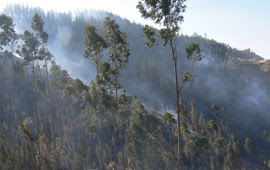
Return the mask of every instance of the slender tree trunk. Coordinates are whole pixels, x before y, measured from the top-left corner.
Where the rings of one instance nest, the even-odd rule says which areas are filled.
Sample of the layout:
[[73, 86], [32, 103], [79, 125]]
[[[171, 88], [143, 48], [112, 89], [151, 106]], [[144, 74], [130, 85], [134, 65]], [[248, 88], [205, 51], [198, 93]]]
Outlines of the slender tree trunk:
[[32, 66], [32, 77], [33, 85], [33, 89], [35, 89], [35, 65], [33, 61]]
[[38, 152], [37, 155], [38, 156], [37, 161], [38, 166], [40, 169], [41, 162], [40, 157], [41, 149], [40, 151], [39, 137], [40, 133], [40, 129], [39, 125], [40, 127], [39, 116], [39, 111], [37, 111], [36, 114], [36, 118], [37, 126], [36, 124], [37, 130], [37, 138], [38, 136], [37, 141]]
[[56, 135], [55, 128], [55, 124], [54, 119], [55, 121], [55, 115], [54, 108], [52, 104], [52, 102], [50, 102], [51, 107], [52, 121], [52, 128], [53, 132], [52, 132], [53, 134], [54, 146], [56, 150]]
[[[15, 122], [16, 120], [16, 127], [19, 123], [18, 124], [19, 120], [18, 122], [17, 108], [16, 110], [17, 104], [15, 96], [16, 92], [15, 77], [15, 69], [14, 71], [15, 65], [15, 58], [14, 58], [15, 56], [13, 55], [14, 51], [14, 43], [12, 40], [11, 45], [12, 61], [12, 65], [13, 81], [13, 96], [12, 94], [13, 98], [14, 112]], [[17, 152], [19, 163], [20, 165], [21, 158], [19, 138], [19, 134], [17, 129], [16, 133], [17, 141]]]
[[[99, 170], [103, 170], [104, 169], [103, 160], [103, 154], [102, 139], [101, 121], [102, 118], [100, 114], [101, 114], [100, 109], [100, 93], [99, 95], [100, 91], [99, 78], [99, 64], [97, 61], [96, 66], [97, 64], [96, 69], [98, 78], [97, 82], [98, 81], [97, 85], [98, 89], [98, 93], [97, 96], [98, 94], [97, 98], [98, 96], [97, 112], [99, 117], [98, 122], [99, 129], [98, 132], [98, 140], [100, 151], [99, 156], [100, 154], [99, 163]], [[98, 56], [97, 57], [98, 59]]]
[[47, 60], [45, 58], [45, 66], [46, 70], [47, 82], [47, 86], [50, 91], [49, 84], [49, 74], [48, 69]]
[[182, 158], [181, 149], [181, 136], [180, 119], [180, 115], [179, 96], [180, 94], [178, 81], [177, 64], [177, 58], [175, 48], [172, 41], [174, 40], [170, 39], [170, 45], [173, 57], [174, 71], [175, 86], [176, 90], [176, 100], [177, 106], [176, 104], [177, 121], [177, 126], [178, 142], [177, 146], [178, 158], [178, 169], [181, 170], [181, 162]]
[[[114, 153], [115, 161], [116, 165], [115, 170], [117, 170], [118, 161], [117, 156], [117, 141], [116, 143], [117, 136], [118, 124], [117, 126], [118, 123], [116, 119], [114, 120], [116, 121], [114, 127], [115, 125], [114, 132], [114, 139], [115, 137], [114, 146]], [[118, 74], [119, 73], [115, 73], [115, 93], [116, 109], [116, 114], [118, 114], [118, 76], [117, 78]], [[116, 61], [114, 62], [115, 66], [115, 70], [117, 69], [117, 65]], [[113, 117], [115, 117], [114, 115]]]
[[178, 83], [177, 68], [177, 64], [175, 60], [174, 61], [174, 71], [175, 75], [176, 91], [177, 107], [176, 109], [177, 113], [177, 123], [178, 139], [178, 166], [179, 170], [182, 168], [180, 168], [181, 166], [181, 161], [182, 157], [181, 152], [181, 138], [180, 134], [181, 136], [180, 132], [181, 133], [180, 129], [181, 131], [180, 124], [180, 117], [179, 102], [179, 88]]
[[121, 144], [122, 150], [122, 155], [123, 169], [124, 170], [126, 169], [125, 158], [125, 135], [124, 137], [125, 134], [123, 128], [122, 131], [122, 137], [121, 142], [122, 140]]

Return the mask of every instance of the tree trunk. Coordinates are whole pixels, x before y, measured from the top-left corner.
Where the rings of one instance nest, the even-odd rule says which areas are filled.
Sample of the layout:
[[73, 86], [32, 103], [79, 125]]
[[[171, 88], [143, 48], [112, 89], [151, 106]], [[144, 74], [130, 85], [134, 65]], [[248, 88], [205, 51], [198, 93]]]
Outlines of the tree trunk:
[[[118, 125], [117, 125], [118, 123], [116, 119], [115, 118], [116, 124], [115, 122], [114, 137], [115, 138], [114, 145], [114, 153], [115, 161], [116, 165], [115, 170], [117, 170], [118, 161], [117, 156], [117, 142], [116, 144], [117, 135], [116, 130], [118, 130]], [[118, 76], [117, 78], [118, 73], [116, 73], [115, 76], [115, 93], [116, 109], [116, 114], [118, 114]], [[115, 70], [117, 69], [117, 65], [116, 61], [114, 62], [115, 66]]]
[[176, 59], [174, 59], [174, 70], [175, 76], [176, 90], [176, 94], [177, 106], [176, 110], [177, 114], [177, 128], [178, 134], [177, 132], [178, 136], [178, 169], [180, 170], [181, 164], [182, 155], [181, 154], [181, 138], [180, 133], [181, 133], [180, 129], [181, 131], [180, 124], [180, 117], [179, 102], [179, 90], [178, 81], [177, 70], [177, 66]]
[[177, 65], [177, 58], [176, 49], [173, 44], [172, 39], [170, 39], [170, 45], [173, 57], [174, 71], [174, 75], [176, 91], [176, 100], [177, 106], [176, 104], [177, 121], [177, 126], [178, 142], [178, 146], [177, 144], [178, 150], [178, 170], [181, 170], [181, 162], [182, 158], [181, 151], [181, 134], [180, 121], [179, 98], [180, 93], [179, 88], [178, 80]]
[[[96, 108], [99, 118], [98, 121], [98, 141], [100, 149], [99, 158], [99, 170], [103, 170], [104, 169], [103, 160], [103, 154], [102, 139], [101, 123], [102, 116], [101, 118], [101, 115], [99, 115], [101, 113], [100, 110], [100, 93], [99, 95], [100, 91], [99, 78], [99, 63], [97, 60], [96, 67], [97, 74], [98, 80], [96, 81], [98, 81], [97, 85], [98, 89], [98, 93], [97, 96], [98, 94], [97, 98], [98, 96], [97, 110]], [[98, 56], [97, 57], [98, 59]]]
[[32, 66], [32, 76], [33, 86], [34, 91], [35, 89], [35, 65], [33, 61]]

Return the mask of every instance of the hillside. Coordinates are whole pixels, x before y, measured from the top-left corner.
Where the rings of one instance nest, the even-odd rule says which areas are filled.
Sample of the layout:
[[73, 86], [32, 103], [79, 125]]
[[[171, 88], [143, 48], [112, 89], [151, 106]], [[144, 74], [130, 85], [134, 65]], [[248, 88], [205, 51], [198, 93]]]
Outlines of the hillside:
[[[150, 108], [157, 106], [159, 110], [163, 110], [163, 104], [167, 104], [170, 108], [174, 108], [173, 72], [171, 71], [172, 63], [167, 56], [170, 55], [169, 49], [165, 48], [155, 47], [152, 49], [147, 48], [144, 44], [146, 40], [142, 37], [142, 26], [105, 12], [91, 11], [79, 13], [72, 17], [71, 13], [67, 14], [50, 12], [46, 14], [40, 9], [33, 9], [16, 6], [10, 6], [5, 9], [5, 13], [13, 17], [18, 30], [30, 29], [31, 16], [37, 11], [44, 19], [45, 24], [44, 28], [48, 33], [50, 37], [49, 42], [49, 47], [56, 59], [56, 63], [69, 71], [72, 77], [81, 79], [87, 84], [94, 78], [95, 70], [88, 59], [84, 58], [85, 45], [84, 44], [84, 27], [89, 23], [95, 25], [100, 32], [103, 32], [103, 20], [107, 15], [115, 18], [122, 31], [127, 33], [131, 56], [129, 58], [129, 63], [121, 73], [122, 84], [129, 94], [137, 96]], [[231, 47], [227, 44], [219, 43], [214, 40], [210, 40], [195, 34], [191, 37], [181, 35], [178, 40], [179, 44], [180, 57], [179, 67], [181, 72], [179, 78], [187, 71], [191, 63], [186, 60], [184, 48], [193, 42], [199, 43], [203, 51], [204, 60], [196, 64], [194, 69], [197, 76], [193, 85], [192, 90], [187, 86], [184, 90], [183, 97], [188, 104], [193, 98], [198, 104], [202, 103], [201, 113], [208, 111], [207, 107], [214, 103], [218, 105], [224, 105], [231, 112], [250, 112], [254, 105], [261, 109], [255, 111], [260, 113], [262, 117], [267, 117], [270, 115], [265, 113], [268, 100], [266, 100], [269, 93], [268, 84], [269, 75], [266, 70], [260, 70], [256, 65], [251, 68], [247, 66], [247, 62], [241, 62], [252, 60], [261, 62], [263, 58], [257, 55], [249, 49], [241, 51]], [[243, 105], [252, 106], [246, 109]], [[245, 113], [245, 117], [249, 117], [249, 113]]]
[[[37, 133], [44, 132], [53, 146], [49, 152], [53, 154], [53, 149], [65, 154], [53, 156], [61, 160], [59, 165], [53, 160], [48, 160], [53, 166], [61, 166], [67, 169], [83, 169], [87, 166], [97, 167], [100, 157], [99, 152], [95, 150], [95, 146], [103, 146], [111, 155], [103, 159], [107, 166], [112, 166], [108, 160], [119, 161], [125, 145], [121, 142], [127, 142], [127, 159], [131, 162], [132, 166], [143, 169], [160, 169], [168, 165], [167, 169], [175, 169], [174, 154], [176, 136], [174, 135], [175, 125], [169, 125], [163, 115], [166, 111], [174, 113], [175, 100], [173, 72], [173, 63], [168, 58], [170, 54], [168, 47], [163, 48], [157, 47], [150, 49], [145, 46], [145, 40], [142, 35], [142, 25], [130, 22], [110, 13], [95, 11], [89, 11], [79, 12], [74, 15], [70, 13], [56, 13], [52, 12], [45, 13], [40, 9], [34, 9], [18, 6], [9, 6], [3, 12], [12, 17], [16, 26], [17, 32], [22, 33], [26, 29], [31, 30], [30, 23], [35, 12], [39, 13], [45, 22], [44, 29], [49, 35], [48, 47], [54, 56], [57, 65], [53, 64], [50, 71], [50, 80], [46, 79], [45, 69], [35, 68], [41, 82], [49, 81], [43, 86], [38, 80], [37, 84], [40, 89], [35, 89], [36, 84], [27, 86], [32, 80], [30, 66], [21, 66], [22, 62], [17, 62], [19, 84], [17, 88], [12, 87], [12, 75], [9, 70], [13, 67], [7, 64], [13, 56], [6, 53], [1, 53], [1, 77], [2, 87], [1, 96], [5, 96], [6, 100], [1, 100], [1, 109], [6, 115], [1, 119], [12, 122], [8, 127], [17, 123], [17, 118], [10, 117], [9, 112], [19, 112], [19, 119], [25, 120], [32, 132]], [[187, 168], [192, 167], [206, 169], [210, 168], [209, 162], [216, 162], [215, 166], [219, 169], [225, 166], [229, 151], [223, 149], [232, 147], [237, 150], [236, 160], [241, 162], [236, 168], [240, 168], [240, 164], [247, 169], [263, 169], [263, 161], [270, 159], [267, 151], [270, 147], [264, 132], [270, 129], [269, 125], [270, 63], [250, 50], [239, 50], [222, 43], [195, 34], [192, 36], [180, 35], [177, 40], [180, 54], [179, 70], [181, 78], [192, 64], [186, 59], [185, 48], [192, 43], [198, 43], [202, 49], [203, 59], [194, 66], [195, 78], [194, 83], [186, 85], [181, 96], [187, 117], [182, 118], [188, 122], [187, 127], [200, 132], [207, 140], [207, 145], [204, 139], [183, 132], [185, 152], [184, 162]], [[121, 93], [123, 98], [121, 108], [125, 116], [114, 117], [115, 101], [109, 94], [104, 94], [104, 102], [102, 106], [105, 114], [100, 117], [95, 115], [98, 106], [95, 102], [97, 88], [95, 82], [96, 70], [90, 59], [83, 58], [85, 49], [84, 40], [84, 28], [89, 23], [95, 25], [101, 35], [104, 31], [103, 21], [106, 16], [114, 18], [119, 25], [122, 31], [127, 33], [130, 51], [129, 62], [120, 74], [120, 81], [123, 86]], [[244, 146], [247, 138], [252, 140], [253, 153], [247, 153]], [[221, 111], [219, 117], [215, 116], [212, 103]], [[21, 138], [17, 147], [28, 145]], [[118, 124], [119, 131], [113, 130], [115, 120]], [[40, 150], [37, 155], [47, 159], [44, 149], [44, 156]], [[191, 116], [195, 109], [197, 113], [196, 118]], [[97, 120], [103, 120], [102, 129]], [[38, 123], [43, 121], [48, 123], [42, 123], [37, 131]], [[104, 61], [109, 59], [104, 51]], [[143, 104], [135, 102], [138, 98]], [[18, 106], [14, 111], [12, 104]], [[64, 143], [61, 148], [58, 142]], [[13, 90], [20, 91], [17, 95]], [[199, 123], [196, 128], [194, 121]], [[36, 149], [40, 146], [33, 144]], [[155, 151], [156, 147], [163, 148]], [[162, 153], [163, 158], [157, 157]], [[116, 145], [112, 141], [120, 142]], [[31, 158], [27, 162], [31, 165]], [[68, 69], [68, 73], [62, 69]], [[122, 135], [120, 129], [124, 129]], [[24, 67], [29, 68], [24, 71]], [[190, 105], [192, 99], [194, 103]], [[97, 135], [102, 132], [102, 136]], [[140, 152], [135, 152], [138, 148]], [[86, 161], [91, 159], [91, 163]], [[140, 140], [136, 141], [137, 136]], [[152, 160], [155, 164], [151, 165]]]

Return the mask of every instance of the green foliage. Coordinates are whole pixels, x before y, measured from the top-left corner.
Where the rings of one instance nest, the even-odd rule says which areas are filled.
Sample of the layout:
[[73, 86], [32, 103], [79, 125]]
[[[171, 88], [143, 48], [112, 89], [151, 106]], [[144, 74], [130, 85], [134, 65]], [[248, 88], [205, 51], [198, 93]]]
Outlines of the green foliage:
[[197, 154], [199, 153], [197, 152], [201, 152], [209, 146], [208, 140], [204, 137], [201, 138], [197, 136], [193, 135], [192, 135], [188, 137], [186, 141], [185, 139], [185, 146], [184, 151], [185, 149], [185, 155], [189, 157], [193, 157]]
[[41, 17], [36, 13], [35, 13], [32, 19], [31, 26], [32, 29], [37, 32], [43, 32], [43, 27], [44, 23]]
[[154, 28], [151, 27], [147, 25], [146, 24], [143, 28], [143, 34], [146, 39], [150, 41], [148, 42], [146, 42], [146, 46], [149, 47], [153, 47], [154, 45], [158, 45], [158, 43], [156, 41], [156, 37]]
[[143, 18], [148, 18], [152, 19], [155, 23], [161, 23], [166, 27], [170, 27], [176, 29], [173, 31], [177, 32], [179, 28], [178, 26], [183, 20], [183, 18], [182, 13], [185, 11], [186, 7], [184, 4], [185, 0], [172, 1], [172, 0], [159, 1], [155, 0], [141, 0], [143, 1], [139, 1], [139, 3], [137, 6]]
[[235, 140], [233, 135], [231, 135], [229, 142], [226, 148], [226, 155], [224, 159], [224, 165], [226, 168], [230, 168], [235, 167], [238, 165], [240, 165], [240, 146], [239, 142]]
[[11, 17], [4, 15], [6, 14], [1, 14], [0, 17], [0, 46], [0, 50], [2, 50], [2, 46], [4, 46], [13, 45], [14, 41], [18, 38], [16, 33], [14, 27], [13, 21]]
[[188, 132], [188, 128], [187, 124], [183, 121], [182, 120], [181, 125], [182, 132], [185, 136]]
[[97, 30], [95, 26], [91, 25], [87, 25], [85, 29], [85, 44], [87, 48], [87, 49], [84, 56], [87, 58], [91, 58], [94, 64], [95, 62], [95, 64], [99, 63], [100, 59], [101, 53], [103, 50], [104, 49], [108, 47], [108, 46], [105, 40], [99, 35]]
[[123, 68], [128, 61], [128, 56], [130, 55], [127, 42], [127, 37], [126, 33], [121, 32], [118, 24], [114, 20], [109, 17], [106, 17], [104, 23], [104, 27], [105, 31], [104, 33], [106, 40], [107, 44], [108, 44], [110, 49], [109, 52], [110, 59], [113, 63], [117, 63], [117, 66], [115, 66], [115, 69]]
[[202, 57], [201, 56], [201, 50], [199, 46], [199, 44], [192, 43], [192, 44], [185, 49], [186, 51], [187, 59], [190, 60], [197, 61], [201, 61]]
[[27, 63], [27, 64], [36, 60], [37, 60], [38, 48], [39, 50], [40, 43], [37, 38], [34, 34], [29, 32], [30, 31], [25, 31], [23, 37], [24, 45], [23, 43], [22, 49], [20, 53], [25, 63]]
[[32, 19], [31, 23], [31, 27], [36, 33], [37, 31], [37, 36], [40, 38], [42, 43], [47, 43], [48, 41], [48, 35], [43, 29], [44, 25], [44, 21], [42, 20], [41, 16], [36, 13], [35, 13]]
[[[112, 60], [106, 61], [110, 56], [98, 62], [97, 70], [99, 75], [88, 86], [78, 79], [72, 80], [66, 71], [54, 63], [51, 66], [49, 75], [44, 75], [42, 70], [35, 82], [36, 89], [32, 89], [29, 85], [27, 77], [29, 77], [28, 69], [23, 69], [23, 63], [15, 63], [16, 73], [24, 73], [25, 80], [19, 81], [14, 98], [19, 99], [13, 101], [13, 92], [14, 88], [10, 86], [4, 76], [0, 77], [2, 90], [0, 90], [0, 97], [4, 100], [0, 100], [0, 169], [86, 169], [139, 169], [172, 170], [177, 169], [177, 131], [176, 121], [171, 113], [166, 112], [162, 117], [157, 114], [153, 116], [138, 100], [135, 104], [134, 97], [127, 95], [124, 90], [120, 90], [120, 94], [117, 99], [113, 97], [114, 76], [119, 73]], [[180, 101], [182, 137], [181, 142], [183, 157], [183, 168], [190, 169], [222, 169], [223, 165], [225, 169], [241, 169], [241, 159], [245, 163], [251, 161], [256, 163], [257, 159], [262, 164], [261, 157], [253, 160], [254, 156], [249, 158], [240, 152], [241, 144], [232, 137], [230, 139], [225, 135], [223, 123], [217, 123], [213, 120], [208, 121], [210, 114], [206, 112], [206, 118], [201, 114], [198, 123], [197, 111], [202, 111], [199, 106], [195, 108], [194, 100], [191, 104], [191, 109], [186, 108], [183, 102], [185, 95]], [[35, 54], [30, 62], [37, 62], [37, 60], [46, 60], [47, 49], [38, 34], [28, 32], [27, 38], [37, 40], [40, 45], [37, 49]], [[104, 35], [105, 44], [112, 49], [118, 37], [114, 33], [121, 34], [118, 26], [113, 20], [108, 18], [107, 21], [109, 25], [107, 34], [110, 44]], [[148, 3], [153, 4], [162, 3], [164, 7], [164, 14], [172, 12], [166, 7], [171, 5], [170, 1], [159, 1], [149, 0]], [[160, 70], [158, 62], [149, 61], [149, 66], [156, 69], [156, 73]], [[43, 25], [39, 17], [35, 17], [36, 30], [43, 30], [38, 26]], [[100, 57], [105, 54], [104, 47], [98, 47], [102, 49], [95, 57]], [[164, 80], [173, 81], [171, 77], [167, 78], [165, 74], [157, 73], [158, 77], [163, 74]], [[265, 139], [269, 137], [269, 131], [262, 132]], [[220, 109], [216, 106], [213, 110], [226, 112], [225, 108]], [[163, 40], [170, 36], [165, 29]], [[195, 130], [199, 135], [191, 134], [189, 129]], [[115, 53], [113, 49], [110, 57], [116, 57]], [[251, 143], [247, 138], [245, 147]], [[149, 70], [149, 77], [153, 77], [153, 73]], [[18, 126], [17, 121], [25, 120]], [[177, 55], [173, 55], [173, 60], [177, 60]], [[60, 95], [64, 90], [67, 95]], [[237, 136], [242, 141], [244, 136]], [[267, 159], [267, 155], [263, 155], [263, 159]], [[265, 161], [266, 168], [269, 162]], [[253, 152], [256, 157], [258, 152]], [[227, 122], [227, 118], [221, 121]], [[50, 89], [46, 89], [48, 84]], [[38, 95], [37, 91], [42, 92]]]
[[50, 86], [53, 88], [60, 90], [61, 94], [66, 87], [67, 89], [67, 87], [70, 83], [71, 82], [71, 78], [66, 70], [62, 70], [60, 66], [55, 64], [54, 62], [51, 66], [49, 71], [50, 75]]
[[189, 72], [188, 72], [183, 76], [182, 81], [183, 84], [187, 82], [191, 81], [193, 73]]
[[75, 97], [76, 96], [78, 96], [79, 97], [83, 91], [88, 89], [86, 85], [84, 85], [84, 83], [79, 79], [75, 79], [73, 80], [72, 80], [70, 85], [71, 86], [67, 87], [67, 94], [72, 95]]
[[174, 125], [172, 124], [176, 124], [176, 121], [172, 114], [168, 112], [165, 112], [163, 116], [163, 120], [162, 118], [163, 123], [169, 126]]
[[218, 137], [214, 139], [213, 146], [214, 149], [216, 154], [220, 157], [224, 157], [224, 156], [226, 152], [226, 139], [222, 137]]
[[209, 120], [207, 124], [207, 127], [209, 131], [217, 131], [218, 129], [217, 125], [215, 124], [214, 120]]

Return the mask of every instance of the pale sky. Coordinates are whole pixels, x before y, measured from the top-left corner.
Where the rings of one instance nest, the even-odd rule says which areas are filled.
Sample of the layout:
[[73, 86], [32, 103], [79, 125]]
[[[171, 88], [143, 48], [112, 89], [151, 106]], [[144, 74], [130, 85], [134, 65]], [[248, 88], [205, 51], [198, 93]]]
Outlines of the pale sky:
[[[270, 59], [270, 0], [193, 0], [189, 0], [187, 3], [187, 10], [184, 15], [185, 21], [182, 26], [182, 33], [185, 34], [191, 35], [195, 32], [201, 35], [206, 34], [208, 38], [214, 39], [220, 42], [223, 42], [239, 49], [245, 49], [249, 48], [253, 51], [265, 58]], [[145, 24], [150, 22], [142, 19], [136, 7], [138, 0], [0, 0], [0, 11], [8, 4], [13, 3], [19, 3], [34, 7], [40, 7], [46, 10], [54, 10], [61, 12], [74, 11], [80, 9], [92, 9], [103, 10], [117, 14], [132, 21]]]

